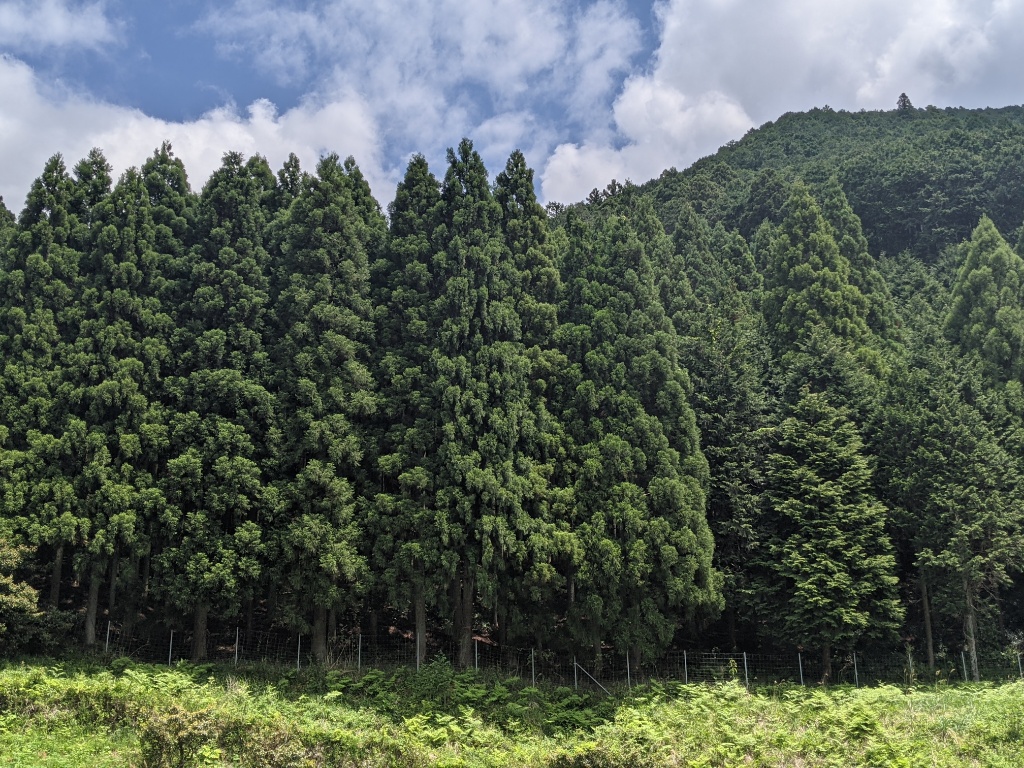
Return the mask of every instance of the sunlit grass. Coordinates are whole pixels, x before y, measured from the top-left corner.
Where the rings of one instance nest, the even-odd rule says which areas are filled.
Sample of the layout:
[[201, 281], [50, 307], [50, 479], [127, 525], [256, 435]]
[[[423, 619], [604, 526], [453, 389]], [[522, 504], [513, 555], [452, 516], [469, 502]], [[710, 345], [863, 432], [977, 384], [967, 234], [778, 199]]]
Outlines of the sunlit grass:
[[111, 732], [106, 729], [70, 721], [49, 722], [38, 719], [26, 720], [9, 714], [0, 717], [0, 765], [4, 768], [79, 768], [85, 766], [92, 768], [123, 768], [140, 765], [141, 756], [138, 740], [130, 730], [122, 729]]
[[0, 670], [0, 766], [262, 766], [447, 766], [451, 768], [593, 768], [639, 766], [701, 768], [747, 766], [950, 768], [957, 766], [1020, 766], [1024, 747], [1024, 683], [903, 689], [892, 686], [823, 689], [784, 686], [749, 692], [737, 684], [649, 687], [618, 699], [566, 689], [536, 689], [516, 680], [487, 680], [434, 663], [418, 673], [370, 673], [357, 678], [344, 672], [314, 671], [302, 676], [269, 669], [247, 679], [217, 668], [85, 667], [73, 671], [39, 666], [11, 666]]

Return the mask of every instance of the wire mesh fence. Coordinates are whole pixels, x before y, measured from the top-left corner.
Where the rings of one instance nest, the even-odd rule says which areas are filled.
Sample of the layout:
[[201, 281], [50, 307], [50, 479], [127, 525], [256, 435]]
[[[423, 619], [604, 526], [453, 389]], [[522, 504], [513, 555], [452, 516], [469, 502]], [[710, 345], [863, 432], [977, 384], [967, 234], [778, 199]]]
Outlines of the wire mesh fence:
[[[502, 647], [485, 638], [474, 638], [469, 667], [520, 679], [534, 685], [549, 685], [591, 689], [625, 688], [654, 681], [711, 684], [732, 681], [750, 688], [786, 684], [817, 685], [825, 683], [855, 685], [945, 683], [967, 682], [974, 678], [967, 653], [940, 653], [933, 668], [912, 652], [880, 654], [834, 653], [827, 680], [822, 655], [799, 652], [788, 654], [672, 650], [655, 661], [640, 662], [626, 654], [605, 649], [582, 656], [548, 650]], [[276, 630], [247, 632], [238, 627], [232, 631], [207, 634], [205, 659], [210, 662], [242, 665], [257, 663], [305, 668], [315, 664], [310, 636]], [[417, 668], [416, 642], [412, 633], [391, 632], [375, 636], [353, 633], [336, 635], [329, 640], [322, 666], [359, 673], [372, 669]], [[135, 634], [112, 622], [107, 625], [103, 648], [109, 657], [124, 656], [143, 662], [173, 664], [193, 658], [192, 632], [151, 629], [146, 634]], [[998, 653], [990, 653], [979, 656], [980, 680], [996, 682], [1024, 679], [1024, 657], [1013, 649]], [[458, 667], [458, 652], [452, 641], [429, 639], [425, 648], [428, 663], [440, 659]]]

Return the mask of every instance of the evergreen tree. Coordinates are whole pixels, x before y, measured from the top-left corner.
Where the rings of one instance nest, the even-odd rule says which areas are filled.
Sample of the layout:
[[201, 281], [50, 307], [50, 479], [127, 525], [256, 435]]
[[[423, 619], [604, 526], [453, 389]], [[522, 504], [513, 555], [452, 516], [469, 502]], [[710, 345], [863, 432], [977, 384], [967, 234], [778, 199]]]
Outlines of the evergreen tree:
[[833, 229], [826, 222], [818, 206], [805, 186], [797, 184], [785, 206], [783, 221], [770, 246], [769, 261], [765, 275], [764, 315], [775, 339], [776, 347], [781, 352], [804, 339], [816, 328], [824, 328], [837, 337], [861, 343], [868, 337], [869, 329], [867, 325], [868, 303], [863, 294], [850, 280], [850, 266], [833, 239]]
[[[648, 658], [669, 645], [681, 623], [713, 616], [720, 608], [721, 577], [712, 567], [712, 540], [705, 516], [707, 465], [700, 452], [694, 415], [686, 400], [689, 383], [678, 362], [678, 340], [658, 298], [647, 246], [661, 247], [655, 231], [653, 240], [642, 241], [628, 219], [611, 216], [597, 242], [570, 212], [569, 239], [558, 339], [569, 361], [560, 416], [572, 445], [563, 485], [572, 489], [570, 514], [578, 553], [569, 573], [569, 621], [576, 640], [598, 648], [604, 640]], [[636, 218], [648, 232], [649, 203], [640, 202]]]
[[69, 432], [74, 386], [68, 371], [71, 345], [77, 337], [81, 322], [79, 252], [72, 246], [77, 220], [72, 211], [75, 188], [61, 157], [57, 154], [46, 163], [42, 175], [33, 182], [2, 274], [3, 316], [3, 421], [7, 430], [6, 449], [14, 451], [20, 467], [11, 469], [13, 486], [6, 490], [8, 512], [28, 534], [29, 541], [53, 558], [48, 603], [58, 605], [66, 551], [81, 542], [89, 523], [76, 499], [73, 485], [77, 475], [75, 434]]
[[[967, 647], [974, 679], [979, 679], [978, 659], [982, 621], [997, 612], [996, 596], [1024, 566], [1020, 553], [1024, 543], [1020, 510], [1020, 469], [984, 414], [971, 401], [971, 372], [947, 350], [935, 323], [931, 332], [919, 322], [914, 329], [918, 333], [905, 360], [893, 369], [890, 386], [873, 419], [874, 449], [878, 456], [880, 489], [894, 509], [894, 520], [921, 595], [920, 614], [929, 662], [934, 665], [936, 636]], [[933, 625], [943, 617], [955, 619], [954, 627]]]
[[491, 609], [498, 609], [501, 585], [521, 571], [527, 555], [526, 539], [531, 528], [530, 500], [543, 493], [546, 479], [530, 449], [539, 431], [538, 413], [530, 397], [531, 363], [523, 342], [523, 323], [517, 308], [524, 276], [517, 267], [502, 230], [502, 206], [491, 193], [484, 164], [467, 139], [448, 153], [449, 166], [441, 190], [441, 250], [434, 259], [435, 277], [441, 290], [434, 307], [438, 333], [430, 364], [434, 378], [432, 400], [443, 425], [436, 474], [437, 526], [448, 551], [446, 566], [452, 585], [455, 633], [458, 640], [460, 666], [470, 665], [476, 598], [479, 592]]
[[[761, 431], [768, 411], [767, 394], [763, 380], [767, 351], [750, 298], [739, 290], [754, 283], [753, 260], [741, 236], [727, 233], [720, 224], [713, 231], [687, 206], [683, 208], [673, 237], [681, 274], [673, 280], [692, 289], [692, 304], [673, 315], [681, 343], [681, 362], [692, 380], [692, 403], [701, 437], [701, 447], [709, 465], [708, 521], [715, 538], [715, 567], [723, 573], [727, 625], [730, 647], [738, 648], [737, 625], [752, 614], [749, 605], [751, 587], [747, 568], [759, 542], [757, 513], [762, 482], [759, 463], [765, 446]], [[661, 280], [672, 283], [673, 277], [668, 273]]]
[[767, 463], [768, 499], [774, 524], [763, 565], [770, 573], [768, 590], [779, 636], [794, 643], [823, 649], [823, 679], [830, 679], [832, 649], [853, 647], [860, 639], [889, 635], [898, 627], [903, 611], [896, 594], [895, 561], [885, 527], [887, 511], [871, 494], [871, 471], [855, 426], [822, 395], [806, 392], [791, 414], [774, 430], [773, 447]]
[[837, 178], [833, 175], [825, 185], [821, 198], [822, 215], [830, 225], [841, 256], [845, 258], [850, 267], [849, 276], [851, 284], [859, 290], [868, 303], [866, 322], [871, 331], [880, 338], [886, 338], [891, 334], [895, 321], [894, 308], [884, 281], [878, 270], [876, 261], [869, 253], [867, 240], [864, 236], [860, 219], [853, 211]]
[[1024, 260], [1011, 249], [988, 217], [983, 217], [974, 232], [966, 250], [966, 258], [960, 269], [953, 287], [952, 305], [946, 323], [947, 334], [966, 353], [976, 353], [982, 361], [987, 375], [997, 382], [1024, 381]]
[[381, 491], [375, 498], [372, 518], [366, 525], [376, 582], [394, 603], [413, 603], [418, 663], [426, 661], [427, 605], [436, 609], [444, 603], [448, 584], [441, 574], [444, 550], [435, 527], [434, 477], [437, 446], [441, 439], [440, 425], [431, 400], [430, 360], [437, 326], [431, 309], [437, 298], [437, 282], [431, 276], [435, 234], [439, 221], [440, 189], [423, 156], [414, 156], [389, 208], [390, 234], [386, 256], [375, 268], [377, 346], [380, 356], [376, 361], [380, 392], [379, 424]]
[[784, 207], [791, 194], [790, 185], [776, 169], [769, 167], [759, 172], [751, 184], [746, 200], [739, 210], [736, 223], [737, 229], [742, 236], [749, 240], [765, 220], [774, 224], [781, 223], [784, 213]]
[[170, 506], [162, 524], [172, 536], [161, 553], [163, 587], [170, 602], [193, 615], [194, 659], [206, 658], [207, 619], [212, 608], [221, 616], [237, 615], [243, 602], [251, 603], [262, 565], [267, 517], [273, 517], [276, 495], [269, 485], [279, 439], [275, 399], [267, 389], [270, 373], [264, 344], [270, 298], [268, 280], [264, 272], [270, 263], [263, 241], [267, 213], [264, 205], [274, 178], [262, 157], [245, 162], [239, 153], [228, 153], [204, 188], [196, 210], [197, 244], [178, 263], [191, 266], [178, 308], [174, 340], [176, 372], [166, 385], [175, 410], [170, 429], [170, 458], [167, 465], [166, 492]]
[[328, 611], [351, 599], [362, 584], [367, 563], [358, 548], [361, 537], [356, 512], [356, 496], [366, 448], [362, 433], [378, 406], [367, 346], [373, 337], [368, 264], [375, 260], [386, 234], [385, 221], [353, 163], [330, 155], [319, 162], [316, 176], [306, 177], [283, 222], [282, 253], [276, 282], [283, 288], [276, 300], [277, 341], [273, 354], [281, 407], [284, 413], [280, 471], [283, 509], [276, 535], [288, 608], [301, 628], [312, 613], [313, 656], [325, 659]]

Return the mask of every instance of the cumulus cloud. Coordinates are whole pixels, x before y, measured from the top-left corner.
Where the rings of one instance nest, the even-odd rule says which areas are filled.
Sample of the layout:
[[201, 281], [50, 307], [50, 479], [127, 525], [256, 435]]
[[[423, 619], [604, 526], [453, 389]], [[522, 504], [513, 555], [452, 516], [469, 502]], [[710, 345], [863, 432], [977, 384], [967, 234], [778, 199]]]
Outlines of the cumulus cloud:
[[751, 128], [785, 113], [824, 105], [848, 109], [892, 109], [903, 91], [918, 105], [996, 106], [1024, 101], [1019, 73], [1024, 67], [1024, 0], [905, 0], [775, 0], [659, 0], [655, 5], [660, 41], [648, 72], [626, 78], [613, 105], [613, 134], [604, 138], [597, 134], [556, 146], [541, 175], [544, 195], [550, 199], [577, 200], [614, 177], [642, 181], [671, 166], [684, 167]]
[[570, 124], [590, 134], [610, 135], [610, 105], [640, 48], [641, 28], [621, 0], [601, 0], [583, 5], [571, 1], [529, 0], [384, 0], [371, 6], [352, 0], [328, 0], [300, 6], [264, 0], [238, 0], [206, 17], [198, 27], [214, 37], [223, 54], [243, 59], [280, 82], [319, 91], [326, 83], [360, 92], [384, 132], [383, 137], [392, 154], [404, 157], [415, 151], [440, 159], [440, 148], [454, 144], [463, 136], [474, 138], [489, 167], [500, 166], [516, 147], [543, 162]]
[[[228, 149], [263, 153], [275, 165], [294, 149], [308, 167], [325, 149], [354, 154], [383, 202], [390, 198], [406, 157], [421, 151], [436, 164], [462, 136], [472, 137], [492, 173], [500, 169], [512, 149], [521, 148], [540, 173], [543, 199], [578, 200], [615, 178], [640, 182], [671, 166], [682, 168], [749, 129], [784, 113], [828, 104], [837, 109], [891, 108], [904, 90], [916, 105], [999, 105], [1024, 101], [1019, 73], [1024, 67], [1024, 0], [699, 0], [653, 0], [657, 46], [647, 61], [639, 61], [645, 33], [626, 0], [384, 0], [371, 4], [349, 0], [233, 0], [215, 5], [193, 26], [222, 53], [306, 97], [282, 114], [263, 100], [241, 110], [230, 104], [187, 123], [168, 122], [41, 83], [28, 67], [12, 57], [0, 61], [0, 90], [6, 97], [0, 112], [0, 153], [7, 199], [19, 201], [48, 154], [60, 149], [71, 163], [94, 145], [102, 146], [118, 169], [141, 162], [163, 139], [170, 139], [200, 184]], [[0, 0], [0, 46], [19, 51], [59, 45], [98, 47], [117, 38], [122, 29], [109, 20], [102, 0]]]
[[118, 36], [118, 26], [108, 18], [102, 2], [82, 3], [67, 2], [63, 0], [3, 0], [0, 4], [0, 46], [9, 50], [26, 53], [57, 47], [72, 47], [95, 49], [114, 42]]
[[0, 191], [9, 208], [18, 211], [34, 178], [39, 175], [48, 156], [60, 151], [70, 168], [93, 147], [101, 148], [117, 173], [142, 163], [165, 140], [169, 140], [188, 170], [193, 187], [200, 187], [220, 163], [223, 153], [234, 150], [249, 154], [263, 154], [274, 167], [281, 165], [291, 151], [297, 153], [304, 167], [311, 171], [320, 157], [329, 152], [355, 156], [376, 195], [389, 195], [395, 181], [382, 162], [378, 128], [363, 98], [354, 92], [333, 91], [322, 99], [311, 99], [279, 115], [271, 102], [257, 101], [243, 111], [229, 106], [216, 109], [191, 122], [171, 122], [150, 117], [138, 110], [121, 107], [46, 88], [27, 65], [9, 56], [0, 58], [0, 88], [6, 103], [18, 105], [16, 109], [0, 113], [0, 165], [3, 169]]

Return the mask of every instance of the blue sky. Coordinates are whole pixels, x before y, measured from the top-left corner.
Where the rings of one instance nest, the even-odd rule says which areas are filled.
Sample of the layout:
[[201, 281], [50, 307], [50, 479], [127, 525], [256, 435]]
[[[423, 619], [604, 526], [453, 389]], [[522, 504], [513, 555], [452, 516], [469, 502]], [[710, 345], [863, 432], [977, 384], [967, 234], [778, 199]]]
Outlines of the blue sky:
[[0, 0], [0, 194], [16, 212], [48, 156], [60, 151], [71, 166], [94, 146], [102, 148], [117, 172], [141, 163], [164, 139], [170, 140], [198, 190], [228, 149], [263, 154], [276, 167], [294, 150], [308, 169], [327, 151], [355, 157], [382, 203], [388, 202], [412, 152], [422, 152], [441, 175], [445, 149], [469, 135], [495, 174], [513, 149], [521, 148], [535, 171], [541, 199], [571, 202], [613, 179], [643, 181], [672, 166], [680, 168], [782, 113], [826, 105], [847, 110], [891, 108], [903, 90], [917, 106], [1003, 106], [1024, 101], [1024, 0], [608, 0], [308, 0], [299, 3], [262, 0]]

